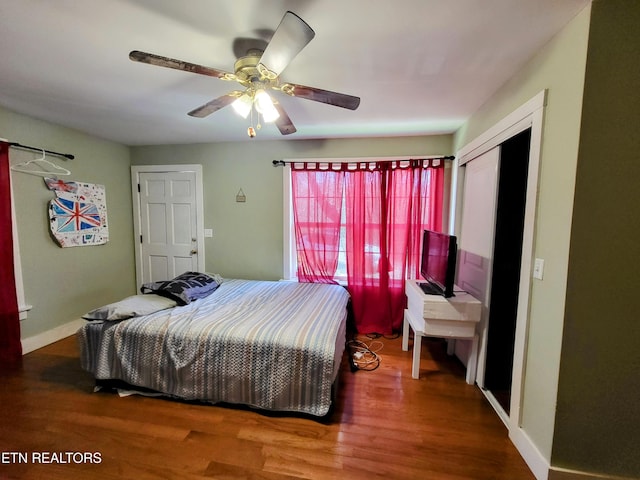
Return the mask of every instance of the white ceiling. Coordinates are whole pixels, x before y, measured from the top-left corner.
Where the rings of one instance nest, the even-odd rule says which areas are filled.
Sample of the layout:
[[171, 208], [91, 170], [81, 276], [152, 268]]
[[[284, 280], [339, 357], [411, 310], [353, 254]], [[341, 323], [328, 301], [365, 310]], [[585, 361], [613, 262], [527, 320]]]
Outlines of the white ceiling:
[[214, 78], [129, 61], [130, 50], [140, 50], [233, 72], [235, 38], [268, 38], [288, 9], [296, 13], [315, 30], [316, 36], [280, 76], [283, 80], [359, 96], [362, 102], [356, 112], [275, 93], [299, 131], [283, 138], [273, 124], [259, 129], [257, 139], [293, 139], [352, 136], [394, 136], [453, 132], [558, 31], [591, 0], [221, 0], [0, 0], [0, 104], [8, 109], [128, 145], [238, 141], [249, 141], [245, 131], [248, 123], [228, 107], [203, 119], [189, 117], [186, 112], [234, 89], [237, 85]]

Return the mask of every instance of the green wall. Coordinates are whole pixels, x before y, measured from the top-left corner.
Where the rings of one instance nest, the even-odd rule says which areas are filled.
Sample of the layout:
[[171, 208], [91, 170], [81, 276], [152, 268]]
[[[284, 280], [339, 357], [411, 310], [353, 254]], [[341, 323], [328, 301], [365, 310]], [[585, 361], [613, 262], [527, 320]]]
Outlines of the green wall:
[[[444, 155], [452, 153], [452, 135], [437, 136], [355, 139], [264, 141], [248, 140], [244, 142], [186, 145], [131, 147], [132, 165], [196, 163], [203, 165], [204, 201], [204, 228], [213, 228], [213, 238], [205, 238], [205, 253], [206, 271], [237, 278], [280, 279], [283, 273], [283, 169], [272, 165], [273, 159], [310, 158], [346, 158], [350, 157]], [[246, 196], [246, 203], [236, 203], [235, 196], [241, 188]]]
[[548, 90], [542, 139], [537, 210], [534, 243], [534, 255], [545, 260], [544, 281], [534, 280], [532, 286], [521, 423], [523, 430], [546, 460], [551, 459], [565, 301], [570, 234], [580, 126], [580, 120], [590, 12], [590, 7], [580, 13], [553, 39], [540, 51], [484, 105], [469, 120], [455, 135], [455, 148], [459, 149], [501, 120], [544, 89]]
[[[65, 248], [60, 248], [50, 235], [47, 209], [48, 201], [55, 196], [45, 185], [42, 177], [12, 171], [12, 179], [26, 302], [34, 307], [21, 323], [21, 335], [23, 339], [48, 331], [77, 319], [85, 312], [101, 304], [109, 303], [135, 292], [135, 282], [129, 154], [128, 147], [109, 142], [69, 129], [12, 112], [0, 107], [0, 136], [11, 141], [76, 155], [74, 160], [50, 159], [72, 171], [71, 176], [59, 178], [69, 181], [78, 181], [105, 185], [109, 234], [109, 241], [106, 245]], [[10, 152], [10, 164], [33, 159], [39, 155], [12, 148]]]
[[638, 122], [640, 115], [640, 3], [635, 0], [597, 0], [593, 3], [589, 42], [570, 249], [566, 306], [552, 463], [560, 467], [640, 478], [640, 326], [636, 300], [640, 285], [638, 278], [640, 253], [640, 171]]

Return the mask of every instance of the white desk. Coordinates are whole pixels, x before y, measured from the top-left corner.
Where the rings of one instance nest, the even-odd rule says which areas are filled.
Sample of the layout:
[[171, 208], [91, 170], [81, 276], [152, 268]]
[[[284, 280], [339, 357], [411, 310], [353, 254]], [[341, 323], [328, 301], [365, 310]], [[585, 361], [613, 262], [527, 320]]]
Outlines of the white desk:
[[[455, 296], [448, 298], [438, 295], [426, 295], [419, 286], [420, 280], [407, 280], [405, 287], [408, 303], [408, 307], [404, 312], [404, 318], [402, 347], [403, 351], [408, 351], [409, 327], [414, 331], [412, 374], [413, 379], [419, 379], [422, 336], [456, 339], [472, 339], [472, 346], [467, 366], [466, 381], [470, 384], [474, 384], [477, 364], [478, 344], [478, 337], [475, 328], [481, 317], [482, 303], [467, 293], [455, 293]], [[448, 348], [448, 354], [454, 353]]]

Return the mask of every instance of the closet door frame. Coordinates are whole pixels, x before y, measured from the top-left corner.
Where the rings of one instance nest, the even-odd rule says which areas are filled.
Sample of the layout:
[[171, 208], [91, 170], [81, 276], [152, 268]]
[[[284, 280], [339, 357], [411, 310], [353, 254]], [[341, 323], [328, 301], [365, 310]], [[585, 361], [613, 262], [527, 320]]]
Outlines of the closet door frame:
[[[461, 187], [464, 183], [464, 168], [460, 168], [468, 162], [498, 146], [506, 140], [531, 127], [531, 140], [530, 145], [523, 242], [514, 352], [510, 412], [508, 419], [501, 417], [508, 429], [511, 439], [525, 459], [534, 473], [544, 467], [535, 448], [521, 428], [521, 408], [523, 395], [531, 290], [531, 286], [534, 258], [534, 239], [543, 121], [547, 95], [547, 91], [543, 90], [534, 97], [462, 148], [457, 152], [453, 167], [454, 175], [451, 194], [452, 213], [450, 217], [450, 232], [460, 232], [461, 204], [459, 200]], [[503, 409], [497, 405], [493, 405], [497, 412]]]

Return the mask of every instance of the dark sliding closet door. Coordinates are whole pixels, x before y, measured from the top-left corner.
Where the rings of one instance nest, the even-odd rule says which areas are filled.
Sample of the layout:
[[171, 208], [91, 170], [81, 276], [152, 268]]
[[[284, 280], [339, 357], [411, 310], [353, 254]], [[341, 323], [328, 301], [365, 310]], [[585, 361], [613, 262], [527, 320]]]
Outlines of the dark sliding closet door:
[[485, 366], [484, 387], [491, 392], [508, 414], [509, 409], [512, 375], [521, 263], [529, 152], [530, 148], [531, 130], [527, 129], [501, 144], [494, 246], [486, 358]]

